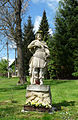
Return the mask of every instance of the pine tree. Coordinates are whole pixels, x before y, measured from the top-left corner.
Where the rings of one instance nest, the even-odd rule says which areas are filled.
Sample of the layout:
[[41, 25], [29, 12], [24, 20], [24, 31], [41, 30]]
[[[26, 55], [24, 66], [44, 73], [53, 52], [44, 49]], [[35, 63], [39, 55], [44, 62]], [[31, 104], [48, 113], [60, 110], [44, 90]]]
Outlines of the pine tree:
[[48, 40], [49, 30], [49, 26], [48, 21], [46, 15], [46, 11], [44, 10], [42, 18], [39, 29], [39, 31], [42, 31], [42, 37], [44, 41], [47, 41]]
[[29, 61], [32, 55], [30, 51], [29, 51], [27, 47], [30, 43], [32, 41], [35, 39], [34, 31], [33, 30], [33, 26], [31, 21], [31, 17], [29, 15], [28, 19], [27, 24], [24, 24], [24, 28], [23, 39], [24, 40], [23, 43], [23, 54], [24, 60], [24, 64], [26, 75], [28, 75], [29, 63]]
[[57, 77], [56, 72], [55, 59], [55, 55], [56, 51], [55, 46], [55, 40], [53, 36], [51, 36], [48, 41], [48, 45], [50, 53], [50, 58], [48, 64], [48, 68], [50, 79], [55, 79]]
[[[47, 20], [46, 11], [44, 9], [43, 16], [42, 16], [42, 19], [39, 27], [39, 30], [41, 33], [42, 34], [42, 39], [43, 39], [43, 41], [45, 41], [47, 44], [48, 45], [48, 40], [49, 40], [49, 37], [51, 37], [49, 36], [49, 24], [48, 24], [48, 20]], [[45, 74], [45, 78], [49, 78], [49, 72], [48, 72], [48, 68], [46, 68], [46, 74]], [[49, 67], [47, 66], [47, 67]]]
[[72, 77], [72, 73], [75, 71], [77, 74], [78, 70], [78, 42], [77, 44], [78, 38], [78, 1], [76, 0], [64, 0], [60, 2], [59, 7], [59, 11], [57, 12], [56, 19], [56, 25], [55, 23], [56, 27], [55, 38], [56, 45], [55, 49], [56, 49], [55, 57], [56, 67], [57, 65], [56, 70], [59, 78], [68, 78]]

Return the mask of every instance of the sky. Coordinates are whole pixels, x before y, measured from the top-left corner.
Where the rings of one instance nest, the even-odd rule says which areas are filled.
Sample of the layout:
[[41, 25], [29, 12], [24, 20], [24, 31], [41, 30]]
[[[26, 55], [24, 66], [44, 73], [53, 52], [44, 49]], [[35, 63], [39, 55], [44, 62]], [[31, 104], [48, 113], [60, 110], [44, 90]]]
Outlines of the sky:
[[[28, 16], [31, 16], [32, 23], [34, 26], [34, 31], [37, 32], [39, 26], [43, 13], [44, 9], [46, 11], [46, 15], [48, 20], [50, 30], [49, 28], [49, 30], [52, 35], [55, 27], [55, 25], [54, 24], [56, 12], [58, 8], [58, 6], [59, 0], [30, 0], [29, 5], [27, 9], [27, 11], [23, 21], [22, 20], [22, 25], [25, 23], [27, 23]], [[7, 56], [7, 53], [6, 44], [5, 47], [3, 45], [0, 40], [0, 59], [3, 58], [5, 58], [6, 60]], [[15, 56], [15, 52], [11, 45], [9, 45], [9, 57], [10, 65], [14, 60]], [[7, 41], [6, 39], [4, 40], [2, 40], [2, 42]]]
[[38, 27], [40, 23], [43, 13], [44, 9], [46, 11], [46, 15], [48, 20], [49, 26], [53, 31], [54, 29], [54, 23], [55, 19], [56, 11], [58, 7], [59, 0], [31, 0], [31, 3], [30, 1], [29, 6], [26, 19], [26, 21], [29, 15], [31, 16], [35, 29], [34, 27], [35, 32], [36, 31], [38, 30]]

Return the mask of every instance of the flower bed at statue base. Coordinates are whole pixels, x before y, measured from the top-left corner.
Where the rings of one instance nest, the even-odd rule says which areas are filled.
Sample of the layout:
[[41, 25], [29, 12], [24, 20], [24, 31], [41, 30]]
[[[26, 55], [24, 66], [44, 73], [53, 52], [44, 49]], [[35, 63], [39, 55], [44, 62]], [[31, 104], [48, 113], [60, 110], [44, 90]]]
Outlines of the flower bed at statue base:
[[35, 111], [46, 112], [50, 112], [52, 108], [52, 103], [50, 90], [50, 86], [46, 85], [29, 85], [28, 87], [27, 85], [26, 94], [26, 102], [24, 106], [24, 111]]
[[52, 108], [47, 108], [44, 106], [36, 106], [38, 107], [29, 105], [24, 105], [24, 111], [32, 111], [45, 112], [51, 112], [52, 110]]

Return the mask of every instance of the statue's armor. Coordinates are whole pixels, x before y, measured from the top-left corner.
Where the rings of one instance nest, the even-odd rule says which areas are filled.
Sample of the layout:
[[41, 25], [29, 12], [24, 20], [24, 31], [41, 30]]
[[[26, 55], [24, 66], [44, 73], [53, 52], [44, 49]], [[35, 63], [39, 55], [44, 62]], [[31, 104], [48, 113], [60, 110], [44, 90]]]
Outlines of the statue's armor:
[[30, 60], [29, 67], [30, 67], [29, 70], [31, 77], [32, 75], [30, 82], [31, 80], [31, 84], [36, 84], [36, 80], [39, 80], [41, 85], [42, 84], [43, 84], [42, 78], [43, 80], [44, 76], [44, 70], [46, 66], [47, 62], [46, 59], [47, 61], [47, 57], [49, 57], [49, 51], [47, 46], [45, 42], [43, 41], [35, 40], [31, 42], [28, 47], [32, 49], [33, 47], [35, 49], [35, 53], [33, 55]]
[[44, 50], [40, 49], [36, 49], [38, 50], [34, 53], [33, 58], [33, 66], [39, 68], [44, 68], [46, 64], [45, 60], [46, 58], [46, 52], [45, 54]]

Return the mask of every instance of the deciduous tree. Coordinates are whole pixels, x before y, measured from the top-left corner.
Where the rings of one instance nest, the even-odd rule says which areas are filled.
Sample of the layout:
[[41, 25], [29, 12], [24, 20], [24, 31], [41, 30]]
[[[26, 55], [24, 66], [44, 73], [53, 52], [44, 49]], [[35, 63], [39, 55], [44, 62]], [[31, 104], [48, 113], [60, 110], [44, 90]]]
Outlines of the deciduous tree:
[[4, 75], [7, 74], [8, 69], [6, 68], [8, 68], [8, 64], [7, 60], [3, 59], [1, 59], [0, 64], [0, 74]]
[[23, 84], [25, 82], [24, 71], [23, 66], [23, 62], [22, 47], [22, 31], [21, 27], [22, 17], [21, 17], [24, 12], [26, 9], [28, 5], [29, 0], [2, 0], [4, 1], [0, 1], [0, 32], [2, 33], [6, 36], [7, 36], [9, 40], [12, 40], [16, 42], [17, 46], [18, 63], [19, 79], [20, 77], [19, 82], [21, 84]]

